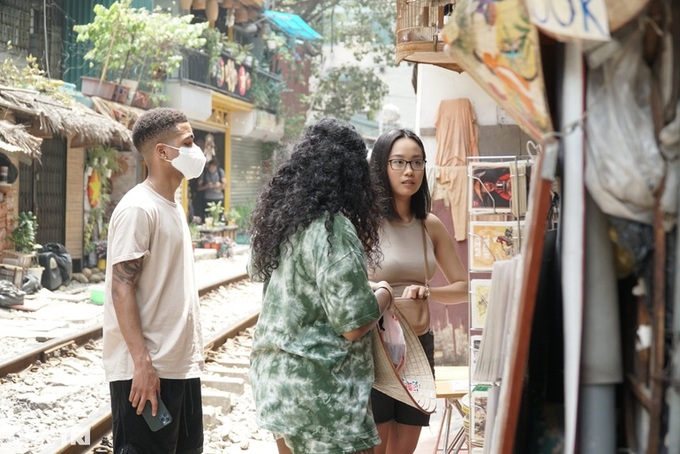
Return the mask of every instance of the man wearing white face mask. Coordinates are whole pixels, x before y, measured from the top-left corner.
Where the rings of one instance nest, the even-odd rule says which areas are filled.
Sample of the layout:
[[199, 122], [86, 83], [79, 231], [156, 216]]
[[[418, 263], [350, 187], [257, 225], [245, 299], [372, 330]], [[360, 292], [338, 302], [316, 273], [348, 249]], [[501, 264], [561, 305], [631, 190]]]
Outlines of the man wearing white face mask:
[[[114, 453], [200, 453], [203, 449], [202, 410], [200, 376], [203, 365], [203, 357], [197, 288], [195, 282], [193, 254], [189, 230], [182, 207], [174, 201], [174, 195], [183, 180], [199, 177], [205, 164], [205, 155], [194, 143], [193, 131], [184, 114], [176, 109], [158, 108], [146, 112], [136, 122], [133, 129], [133, 143], [143, 157], [148, 169], [148, 178], [130, 190], [121, 200], [112, 214], [109, 225], [104, 322], [103, 363], [110, 387], [113, 422]], [[146, 405], [157, 418], [160, 429], [141, 416]], [[162, 412], [161, 401], [168, 410]]]

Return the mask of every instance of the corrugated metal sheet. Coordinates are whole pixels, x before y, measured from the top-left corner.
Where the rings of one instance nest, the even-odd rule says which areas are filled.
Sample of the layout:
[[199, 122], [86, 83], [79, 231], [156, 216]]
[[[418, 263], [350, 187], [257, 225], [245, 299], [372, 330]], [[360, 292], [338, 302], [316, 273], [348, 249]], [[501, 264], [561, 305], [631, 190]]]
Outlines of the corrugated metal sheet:
[[232, 152], [231, 163], [231, 183], [230, 181], [231, 193], [230, 206], [233, 207], [245, 204], [254, 203], [261, 189], [263, 183], [262, 170], [262, 159], [263, 153], [262, 142], [248, 139], [232, 138], [231, 148]]

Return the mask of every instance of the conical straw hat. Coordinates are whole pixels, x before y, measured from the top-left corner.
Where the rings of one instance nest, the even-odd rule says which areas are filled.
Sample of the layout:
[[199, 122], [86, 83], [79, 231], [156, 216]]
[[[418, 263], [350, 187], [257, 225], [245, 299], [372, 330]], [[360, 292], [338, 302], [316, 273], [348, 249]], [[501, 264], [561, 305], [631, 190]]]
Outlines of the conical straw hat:
[[605, 0], [606, 7], [610, 30], [612, 32], [617, 30], [639, 15], [649, 2], [649, 0], [629, 0], [622, 2], [618, 0]]
[[373, 351], [375, 371], [375, 379], [373, 388], [395, 399], [414, 407], [427, 414], [433, 413], [436, 407], [436, 391], [434, 378], [425, 352], [417, 336], [403, 315], [397, 308], [393, 307], [392, 309], [402, 328], [406, 344], [406, 359], [405, 364], [401, 371], [397, 373], [377, 327], [373, 331]]

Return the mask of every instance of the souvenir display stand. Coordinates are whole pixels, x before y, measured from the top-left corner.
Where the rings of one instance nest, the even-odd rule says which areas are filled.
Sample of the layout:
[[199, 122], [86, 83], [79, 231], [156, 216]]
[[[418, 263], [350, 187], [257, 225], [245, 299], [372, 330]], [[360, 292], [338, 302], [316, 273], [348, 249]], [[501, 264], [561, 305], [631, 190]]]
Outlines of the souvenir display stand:
[[[470, 453], [483, 452], [486, 438], [491, 430], [496, 403], [498, 399], [502, 360], [507, 352], [508, 326], [506, 314], [513, 304], [512, 292], [506, 288], [516, 280], [516, 270], [523, 237], [523, 223], [527, 207], [527, 200], [531, 179], [532, 159], [514, 156], [495, 156], [491, 157], [469, 157], [467, 165], [468, 181], [468, 210], [469, 214], [468, 233], [468, 269], [469, 289], [470, 386], [468, 395], [463, 398], [464, 427], [469, 431], [467, 437]], [[495, 272], [497, 276], [496, 283], [491, 279]]]

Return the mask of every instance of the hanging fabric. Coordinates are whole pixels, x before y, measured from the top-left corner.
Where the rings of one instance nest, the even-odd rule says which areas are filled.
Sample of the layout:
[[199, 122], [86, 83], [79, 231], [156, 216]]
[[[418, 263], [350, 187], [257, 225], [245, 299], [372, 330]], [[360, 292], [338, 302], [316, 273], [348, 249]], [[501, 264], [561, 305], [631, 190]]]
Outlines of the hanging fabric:
[[471, 156], [478, 156], [478, 131], [475, 112], [469, 99], [464, 98], [441, 100], [435, 119], [437, 151], [435, 160], [436, 166], [436, 187], [432, 192], [434, 201], [444, 199], [446, 206], [450, 207], [456, 241], [464, 241], [467, 237], [467, 178], [466, 157]]

